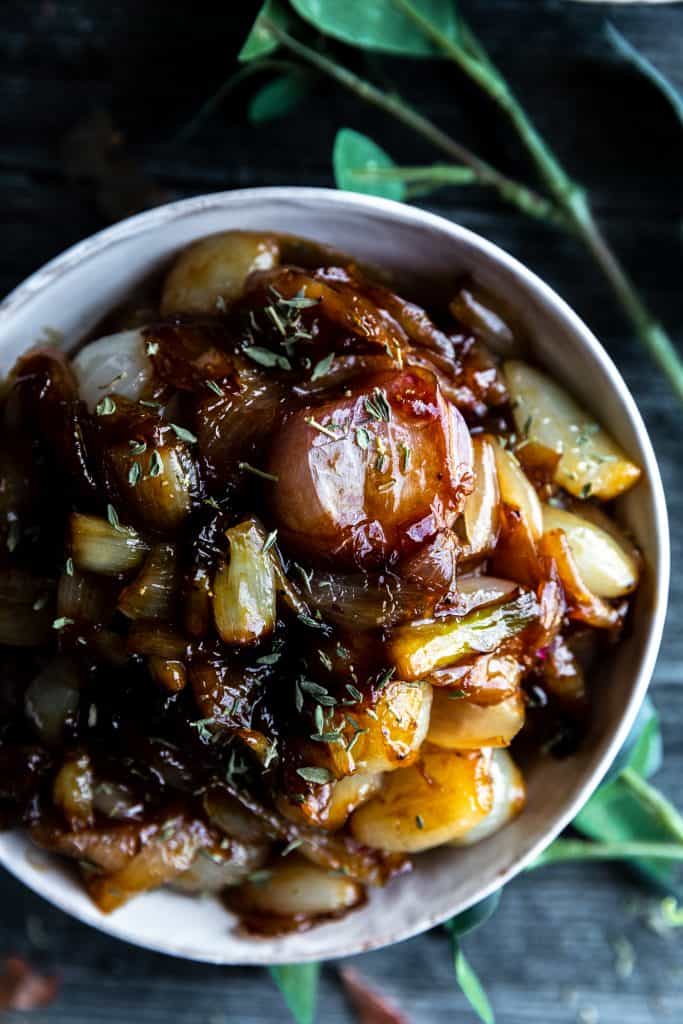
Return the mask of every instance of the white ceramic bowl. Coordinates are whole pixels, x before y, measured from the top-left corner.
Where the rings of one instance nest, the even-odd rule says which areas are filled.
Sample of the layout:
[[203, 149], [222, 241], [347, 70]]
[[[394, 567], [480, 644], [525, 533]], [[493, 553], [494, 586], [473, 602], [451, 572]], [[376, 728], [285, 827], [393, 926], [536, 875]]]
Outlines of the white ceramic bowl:
[[600, 780], [631, 727], [650, 680], [662, 633], [668, 588], [669, 554], [665, 501], [654, 453], [638, 410], [615, 366], [585, 324], [544, 282], [502, 250], [464, 228], [421, 210], [389, 201], [329, 190], [285, 187], [237, 191], [198, 197], [157, 208], [103, 231], [69, 249], [26, 280], [0, 305], [0, 371], [5, 372], [48, 326], [63, 332], [66, 347], [71, 347], [150, 270], [165, 264], [176, 251], [201, 236], [232, 228], [273, 230], [301, 234], [426, 282], [450, 281], [465, 270], [514, 308], [532, 340], [535, 357], [598, 417], [644, 471], [643, 481], [619, 503], [619, 514], [632, 530], [646, 556], [647, 576], [637, 595], [632, 630], [614, 650], [608, 674], [595, 682], [600, 691], [591, 731], [579, 752], [565, 761], [544, 760], [542, 770], [529, 772], [529, 801], [522, 815], [498, 834], [469, 849], [444, 848], [416, 858], [414, 872], [373, 893], [366, 908], [306, 933], [268, 939], [249, 939], [236, 934], [233, 921], [217, 901], [193, 898], [163, 890], [146, 894], [110, 916], [101, 915], [62, 864], [30, 849], [23, 834], [0, 835], [0, 861], [28, 886], [79, 919], [130, 942], [176, 956], [218, 963], [260, 964], [333, 958], [383, 946], [423, 931], [485, 897], [516, 874], [544, 848], [572, 818]]

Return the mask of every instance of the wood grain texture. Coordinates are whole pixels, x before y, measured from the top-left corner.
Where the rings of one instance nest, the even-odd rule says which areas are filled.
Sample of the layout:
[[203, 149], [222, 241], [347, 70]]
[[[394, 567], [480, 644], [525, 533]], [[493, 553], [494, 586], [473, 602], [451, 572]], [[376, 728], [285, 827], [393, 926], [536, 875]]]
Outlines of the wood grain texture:
[[[251, 127], [244, 118], [246, 86], [228, 98], [188, 143], [174, 143], [175, 136], [232, 71], [234, 55], [257, 5], [155, 0], [5, 0], [0, 10], [0, 225], [0, 292], [5, 292], [37, 266], [104, 223], [92, 188], [65, 179], [61, 149], [65, 135], [93, 109], [109, 110], [133, 158], [170, 197], [249, 185], [292, 184], [331, 185], [330, 153], [335, 131], [343, 124], [371, 134], [399, 161], [415, 163], [435, 159], [428, 147], [321, 82], [302, 111], [280, 123]], [[607, 16], [682, 89], [683, 6], [582, 4], [557, 0], [462, 0], [462, 7], [569, 168], [589, 187], [601, 221], [650, 303], [680, 342], [683, 337], [681, 289], [681, 196], [683, 133], [657, 91], [614, 57], [602, 33]], [[643, 892], [618, 866], [558, 867], [520, 878], [508, 887], [494, 923], [466, 940], [466, 951], [486, 983], [500, 1024], [639, 1024], [683, 1020], [683, 930], [663, 938], [646, 925]], [[269, 1024], [286, 1019], [280, 1000], [262, 971], [186, 964], [131, 948], [79, 925], [4, 875], [1, 879], [0, 953], [22, 953], [63, 973], [63, 991], [54, 1006], [31, 1015], [4, 1014], [9, 1024], [167, 1024]], [[660, 460], [671, 515], [674, 567], [670, 615], [652, 692], [663, 718], [667, 760], [658, 780], [671, 797], [683, 806], [683, 634], [677, 622], [682, 611], [683, 488], [680, 407], [642, 352], [594, 268], [572, 242], [519, 216], [482, 189], [443, 192], [429, 206], [500, 243], [547, 279], [595, 329], [625, 375], [647, 422]], [[518, 142], [483, 99], [448, 66], [359, 60], [358, 69], [379, 71], [387, 85], [403, 91], [454, 134], [512, 174], [532, 179]], [[414, 1024], [475, 1020], [453, 981], [445, 936], [439, 931], [356, 960], [356, 966], [400, 1001]], [[333, 967], [324, 969], [319, 1020], [331, 1024], [351, 1022]], [[625, 939], [633, 946], [635, 964], [629, 978], [617, 973], [615, 943]]]

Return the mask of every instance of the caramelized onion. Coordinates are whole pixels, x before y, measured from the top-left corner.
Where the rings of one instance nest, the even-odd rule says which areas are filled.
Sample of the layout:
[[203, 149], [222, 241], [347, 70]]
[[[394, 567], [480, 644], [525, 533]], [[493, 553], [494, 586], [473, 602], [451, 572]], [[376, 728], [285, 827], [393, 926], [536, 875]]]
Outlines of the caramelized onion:
[[471, 442], [461, 415], [444, 401], [434, 377], [424, 371], [413, 370], [372, 379], [347, 397], [303, 409], [291, 415], [275, 438], [267, 467], [275, 478], [268, 493], [282, 538], [307, 557], [344, 565], [371, 565], [397, 549], [413, 549], [451, 522], [471, 488]]
[[147, 549], [147, 545], [137, 532], [127, 526], [115, 525], [104, 519], [95, 516], [72, 513], [69, 524], [70, 544], [74, 564], [79, 570], [107, 575], [118, 575], [137, 567], [141, 562]]
[[139, 574], [121, 593], [118, 603], [118, 610], [131, 619], [168, 619], [172, 613], [179, 582], [176, 549], [172, 544], [159, 544], [152, 548]]
[[213, 613], [217, 631], [225, 643], [246, 644], [262, 638], [273, 630], [275, 623], [276, 583], [272, 560], [264, 549], [266, 536], [255, 520], [247, 520], [226, 532], [230, 550], [230, 562], [220, 567], [214, 579]]
[[90, 827], [93, 823], [93, 787], [94, 777], [89, 755], [84, 751], [75, 751], [67, 755], [53, 783], [53, 802], [61, 811], [69, 827], [73, 831]]
[[66, 723], [74, 718], [79, 705], [81, 683], [77, 669], [71, 659], [64, 657], [53, 660], [35, 677], [26, 690], [25, 699], [26, 716], [40, 738], [50, 747], [56, 746], [62, 741]]

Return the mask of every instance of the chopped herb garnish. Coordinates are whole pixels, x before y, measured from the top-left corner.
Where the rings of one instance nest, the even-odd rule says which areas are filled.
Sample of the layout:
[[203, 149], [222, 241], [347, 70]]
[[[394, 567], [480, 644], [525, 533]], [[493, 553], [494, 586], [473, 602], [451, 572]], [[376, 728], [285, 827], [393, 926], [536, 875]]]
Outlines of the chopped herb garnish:
[[203, 503], [215, 510], [221, 512], [221, 507], [218, 502], [214, 497], [205, 498]]
[[262, 553], [266, 553], [272, 548], [276, 541], [277, 537], [277, 529], [274, 529], [268, 536], [264, 542], [262, 549]]
[[279, 651], [273, 651], [273, 652], [262, 656], [257, 659], [256, 663], [260, 665], [269, 666], [277, 663], [280, 659], [281, 655]]
[[146, 351], [148, 356], [154, 356], [158, 354], [159, 350], [159, 343], [155, 341], [154, 342], [148, 341], [146, 344]]
[[201, 741], [205, 743], [211, 743], [215, 740], [215, 735], [208, 726], [216, 724], [216, 719], [212, 717], [206, 718], [189, 722], [189, 724], [192, 728], [196, 728]]
[[340, 732], [329, 731], [327, 732], [323, 732], [310, 734], [310, 739], [317, 742], [321, 742], [331, 744], [342, 744], [343, 742]]
[[415, 817], [415, 822], [418, 829], [420, 830], [424, 829], [424, 821], [421, 815], [417, 814]]
[[244, 462], [239, 462], [238, 467], [240, 470], [248, 472], [263, 479], [278, 483], [279, 479], [277, 475], [271, 474], [251, 465], [250, 463]]
[[367, 413], [375, 420], [388, 422], [391, 418], [391, 410], [385, 394], [380, 388], [374, 388], [372, 397], [366, 397], [364, 401], [364, 406]]
[[297, 769], [297, 774], [307, 782], [318, 784], [325, 784], [329, 782], [334, 778], [332, 774], [327, 768], [311, 767], [304, 767]]
[[47, 604], [50, 596], [46, 593], [41, 595], [33, 602], [32, 609], [35, 611], [39, 611], [43, 609]]
[[206, 379], [204, 383], [205, 383], [206, 387], [219, 397], [223, 397], [224, 393], [221, 387], [215, 380], [211, 379]]
[[377, 688], [382, 688], [387, 685], [394, 675], [396, 671], [396, 667], [391, 667], [386, 670], [382, 673], [378, 679], [376, 684]]
[[273, 761], [277, 758], [278, 754], [277, 749], [277, 739], [270, 739], [265, 752], [263, 763], [264, 770], [268, 769]]
[[383, 473], [389, 460], [386, 454], [382, 452], [377, 457], [375, 463], [375, 470], [379, 473]]
[[111, 396], [107, 395], [98, 402], [96, 406], [96, 411], [97, 415], [102, 416], [112, 415], [116, 410], [116, 404]]
[[132, 439], [129, 442], [129, 446], [131, 450], [131, 455], [138, 456], [144, 454], [147, 448], [146, 442]]
[[389, 480], [385, 481], [378, 485], [376, 489], [378, 493], [384, 493], [389, 491], [393, 489], [396, 483], [396, 479], [392, 477]]
[[303, 840], [300, 838], [296, 838], [291, 840], [281, 852], [281, 857], [286, 857], [287, 855], [295, 850], [302, 844]]
[[72, 557], [68, 557], [65, 564], [65, 569], [66, 575], [70, 576], [74, 576], [74, 562]]
[[464, 699], [467, 695], [466, 691], [459, 689], [452, 689], [447, 692], [447, 699], [452, 700]]
[[522, 433], [524, 438], [528, 439], [531, 426], [533, 421], [533, 416], [529, 415], [526, 420], [523, 427]]
[[248, 874], [248, 881], [257, 886], [265, 884], [272, 876], [272, 871], [265, 869], [259, 869]]
[[365, 427], [359, 427], [356, 431], [356, 442], [360, 448], [367, 449], [371, 441], [371, 436]]
[[178, 438], [188, 443], [197, 443], [197, 438], [190, 430], [171, 422], [170, 425]]
[[592, 491], [592, 484], [589, 482], [581, 487], [580, 498], [585, 499], [589, 497]]
[[334, 352], [331, 352], [316, 364], [311, 375], [311, 381], [315, 381], [322, 377], [326, 376], [330, 370], [335, 357]]
[[328, 628], [325, 623], [319, 621], [304, 613], [299, 613], [298, 618], [300, 622], [308, 627], [326, 631]]
[[314, 716], [314, 720], [317, 731], [320, 733], [324, 730], [324, 715], [323, 710], [321, 705], [316, 705]]
[[69, 617], [63, 616], [54, 619], [52, 623], [52, 628], [56, 630], [61, 630], [70, 625], [74, 624], [74, 619]]
[[311, 417], [305, 417], [305, 422], [318, 431], [334, 440], [339, 440], [339, 434], [329, 427], [318, 422], [314, 417], [310, 416]]
[[310, 594], [311, 590], [311, 583], [314, 573], [313, 569], [307, 573], [305, 569], [298, 563], [294, 563], [294, 567], [301, 576], [304, 582], [305, 587]]
[[246, 355], [259, 365], [269, 368], [277, 367], [288, 371], [292, 369], [291, 363], [287, 357], [273, 352], [266, 348], [252, 345], [247, 347], [243, 350]]
[[298, 679], [295, 683], [295, 705], [297, 712], [301, 713], [303, 709], [304, 699], [303, 693]]
[[161, 455], [155, 448], [150, 457], [149, 468], [149, 477], [156, 478], [164, 472], [164, 464]]
[[401, 471], [405, 474], [407, 471], [409, 466], [411, 455], [411, 448], [407, 445], [404, 442], [401, 446]]
[[130, 467], [128, 474], [128, 482], [130, 486], [135, 487], [141, 475], [141, 470], [140, 466], [138, 462], [133, 462]]
[[345, 688], [354, 702], [360, 702], [363, 700], [363, 696], [357, 688], [351, 684], [345, 684]]
[[130, 527], [122, 526], [117, 512], [115, 508], [112, 504], [107, 504], [107, 518], [109, 523], [113, 529], [120, 533], [131, 535], [135, 532]]
[[139, 400], [139, 404], [145, 407], [150, 408], [156, 410], [160, 410], [162, 406], [160, 402], [151, 400]]
[[324, 651], [318, 650], [318, 655], [321, 662], [328, 671], [331, 671], [333, 666], [332, 660], [330, 658]]

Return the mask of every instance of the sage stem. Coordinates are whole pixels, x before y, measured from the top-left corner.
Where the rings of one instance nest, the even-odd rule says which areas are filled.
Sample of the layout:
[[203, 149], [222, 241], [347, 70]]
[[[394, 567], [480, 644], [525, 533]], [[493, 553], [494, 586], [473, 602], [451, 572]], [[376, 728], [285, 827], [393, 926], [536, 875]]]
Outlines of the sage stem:
[[499, 171], [441, 130], [438, 126], [422, 115], [397, 94], [385, 92], [366, 80], [290, 35], [269, 18], [263, 17], [263, 25], [277, 40], [284, 47], [304, 61], [330, 77], [363, 100], [391, 115], [415, 131], [453, 159], [471, 168], [481, 184], [493, 187], [502, 197], [528, 215], [557, 224], [566, 224], [566, 220], [549, 200]]
[[674, 806], [659, 792], [653, 787], [640, 775], [631, 768], [625, 768], [620, 774], [620, 779], [639, 799], [642, 804], [658, 819], [661, 825], [675, 838], [683, 844], [683, 818]]
[[556, 839], [526, 870], [531, 870], [553, 863], [594, 860], [594, 861], [652, 859], [671, 861], [683, 861], [683, 844], [642, 841], [606, 842], [601, 843], [575, 839]]
[[542, 137], [500, 72], [490, 60], [484, 48], [465, 24], [460, 22], [463, 45], [445, 35], [407, 0], [392, 0], [448, 58], [452, 60], [490, 96], [508, 116], [526, 147], [542, 180], [576, 233], [582, 240], [607, 279], [615, 295], [639, 336], [669, 380], [676, 394], [683, 401], [683, 363], [671, 339], [640, 297], [635, 286], [604, 237], [593, 216], [586, 193], [566, 172], [550, 147]]

